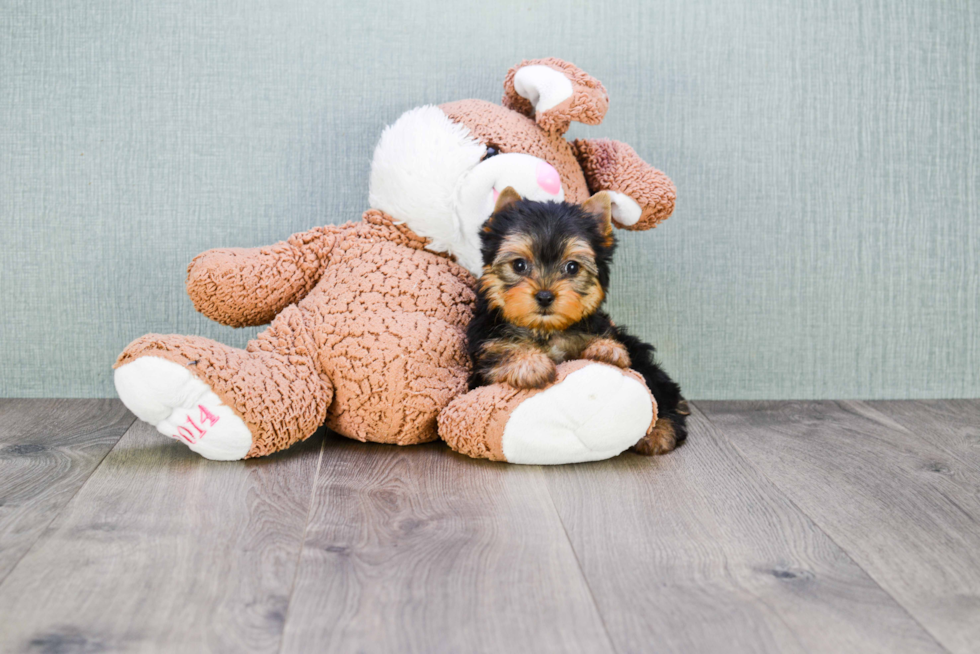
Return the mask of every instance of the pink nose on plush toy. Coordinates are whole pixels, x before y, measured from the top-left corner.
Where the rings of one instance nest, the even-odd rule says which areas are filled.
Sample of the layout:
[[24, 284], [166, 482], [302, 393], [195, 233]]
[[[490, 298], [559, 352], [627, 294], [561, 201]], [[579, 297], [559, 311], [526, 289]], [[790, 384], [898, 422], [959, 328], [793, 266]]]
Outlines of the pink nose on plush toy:
[[538, 165], [536, 170], [537, 182], [540, 187], [548, 193], [552, 195], [557, 195], [561, 188], [560, 178], [557, 170], [545, 161], [541, 161]]

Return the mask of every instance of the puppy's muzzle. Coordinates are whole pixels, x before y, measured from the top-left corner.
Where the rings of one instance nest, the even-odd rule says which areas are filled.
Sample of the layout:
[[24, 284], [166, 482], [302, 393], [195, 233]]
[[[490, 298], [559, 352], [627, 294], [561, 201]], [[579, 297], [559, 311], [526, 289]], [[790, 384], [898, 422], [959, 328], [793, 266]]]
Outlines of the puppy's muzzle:
[[553, 292], [548, 290], [540, 290], [535, 295], [535, 299], [538, 305], [542, 308], [546, 308], [552, 305], [555, 299], [555, 296]]

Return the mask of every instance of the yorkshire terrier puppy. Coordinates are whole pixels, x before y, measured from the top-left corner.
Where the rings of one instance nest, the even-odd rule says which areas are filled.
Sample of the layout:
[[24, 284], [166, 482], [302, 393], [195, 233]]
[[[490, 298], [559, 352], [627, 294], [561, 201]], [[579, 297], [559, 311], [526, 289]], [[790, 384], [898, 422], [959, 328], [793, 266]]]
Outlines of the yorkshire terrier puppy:
[[471, 387], [500, 382], [520, 388], [540, 388], [556, 380], [556, 363], [577, 359], [588, 359], [635, 370], [644, 378], [657, 403], [658, 419], [654, 429], [631, 449], [645, 455], [666, 453], [685, 440], [688, 408], [678, 385], [653, 361], [654, 348], [613, 324], [608, 315], [600, 310], [608, 288], [610, 261], [616, 246], [611, 219], [611, 201], [609, 195], [601, 191], [581, 205], [565, 203], [542, 203], [523, 200], [510, 186], [499, 195], [494, 211], [481, 232], [484, 269], [478, 285], [475, 315], [468, 328], [468, 347], [475, 366], [469, 382]]

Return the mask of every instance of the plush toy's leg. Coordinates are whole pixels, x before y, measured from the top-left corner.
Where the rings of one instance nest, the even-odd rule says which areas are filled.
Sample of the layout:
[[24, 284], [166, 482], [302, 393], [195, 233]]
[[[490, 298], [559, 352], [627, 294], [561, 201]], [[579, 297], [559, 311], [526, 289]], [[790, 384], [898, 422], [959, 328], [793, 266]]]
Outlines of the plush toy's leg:
[[560, 464], [607, 459], [619, 454], [638, 442], [656, 424], [656, 403], [639, 374], [596, 362], [574, 361], [558, 365], [558, 377], [554, 384], [542, 390], [520, 390], [497, 384], [478, 388], [454, 400], [439, 416], [439, 435], [455, 450], [473, 457], [527, 464]]
[[368, 313], [325, 320], [319, 328], [321, 361], [335, 387], [334, 399], [327, 416], [326, 425], [346, 437], [362, 441], [406, 445], [437, 440], [437, 415], [454, 399], [466, 390], [469, 371], [464, 332], [461, 328], [419, 312], [372, 311]]
[[202, 337], [151, 334], [137, 339], [124, 350], [116, 364], [115, 382], [120, 398], [131, 411], [166, 435], [180, 440], [193, 450], [209, 459], [232, 460], [264, 455], [283, 449], [311, 435], [323, 422], [333, 394], [332, 386], [318, 371], [305, 339], [296, 333], [297, 316], [287, 308], [265, 333], [250, 343], [247, 350], [236, 349]]

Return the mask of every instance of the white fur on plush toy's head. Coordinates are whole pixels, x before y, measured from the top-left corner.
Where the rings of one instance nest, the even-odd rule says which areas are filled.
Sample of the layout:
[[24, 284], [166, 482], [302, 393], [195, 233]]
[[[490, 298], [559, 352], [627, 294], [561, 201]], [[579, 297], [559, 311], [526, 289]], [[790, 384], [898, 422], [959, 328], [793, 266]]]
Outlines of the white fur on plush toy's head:
[[406, 112], [393, 124], [385, 129], [375, 149], [371, 167], [369, 201], [371, 207], [385, 212], [398, 221], [406, 223], [417, 234], [431, 239], [430, 247], [435, 251], [448, 252], [460, 238], [460, 231], [455, 216], [455, 195], [458, 179], [480, 162], [486, 152], [486, 147], [474, 138], [465, 126], [453, 122], [436, 106], [423, 106]]
[[396, 221], [403, 222], [417, 234], [430, 239], [429, 250], [452, 253], [460, 264], [479, 277], [482, 266], [479, 230], [492, 211], [497, 194], [509, 185], [524, 197], [541, 201], [563, 201], [564, 193], [556, 170], [545, 161], [527, 154], [510, 153], [487, 157], [487, 147], [473, 136], [467, 127], [451, 120], [439, 107], [423, 106], [406, 112], [384, 131], [374, 153], [371, 171], [369, 201], [371, 207], [391, 215]]

